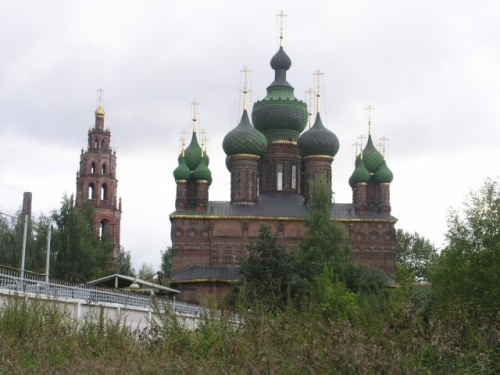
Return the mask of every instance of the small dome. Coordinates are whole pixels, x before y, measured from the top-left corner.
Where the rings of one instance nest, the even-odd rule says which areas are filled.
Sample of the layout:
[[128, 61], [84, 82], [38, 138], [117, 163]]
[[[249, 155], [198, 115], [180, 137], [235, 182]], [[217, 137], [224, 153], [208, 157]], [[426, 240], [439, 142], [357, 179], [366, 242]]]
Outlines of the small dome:
[[374, 173], [381, 167], [384, 160], [383, 156], [375, 147], [372, 140], [371, 135], [369, 135], [367, 143], [363, 151], [363, 160], [364, 164], [370, 173]]
[[359, 155], [356, 160], [356, 167], [354, 171], [349, 180], [349, 183], [351, 187], [355, 187], [356, 184], [361, 183], [368, 183], [370, 179], [370, 174], [369, 170], [365, 167], [364, 160]]
[[299, 139], [298, 145], [301, 156], [322, 155], [335, 156], [339, 149], [339, 141], [336, 135], [325, 127], [324, 126], [321, 120], [320, 114], [318, 113], [313, 127], [302, 134]]
[[189, 168], [189, 169], [193, 171], [199, 165], [202, 158], [202, 150], [199, 144], [198, 145], [197, 137], [195, 132], [193, 132], [191, 141], [188, 147], [186, 148], [185, 153], [185, 159], [186, 163]]
[[195, 181], [198, 181], [203, 180], [208, 181], [209, 185], [210, 183], [211, 185], [212, 179], [211, 173], [205, 161], [202, 157], [200, 161], [200, 162], [196, 169], [194, 170], [192, 175]]
[[105, 116], [105, 112], [102, 106], [100, 104], [97, 109], [95, 111], [95, 116], [98, 117], [103, 117]]
[[384, 160], [381, 166], [377, 171], [375, 174], [375, 179], [380, 183], [388, 183], [392, 182], [393, 178], [393, 174], [391, 170], [388, 167], [385, 160]]
[[284, 52], [282, 45], [279, 50], [272, 58], [270, 62], [271, 66], [273, 70], [289, 70], [292, 64], [291, 60], [288, 55]]
[[174, 170], [173, 174], [176, 181], [183, 180], [189, 180], [191, 176], [191, 171], [188, 166], [187, 166], [185, 161], [185, 157], [181, 154], [179, 157], [179, 163], [178, 167]]
[[223, 148], [226, 154], [229, 156], [240, 154], [263, 155], [267, 146], [267, 140], [265, 136], [251, 125], [247, 110], [244, 110], [241, 120], [237, 127], [230, 131], [225, 137], [223, 141]]

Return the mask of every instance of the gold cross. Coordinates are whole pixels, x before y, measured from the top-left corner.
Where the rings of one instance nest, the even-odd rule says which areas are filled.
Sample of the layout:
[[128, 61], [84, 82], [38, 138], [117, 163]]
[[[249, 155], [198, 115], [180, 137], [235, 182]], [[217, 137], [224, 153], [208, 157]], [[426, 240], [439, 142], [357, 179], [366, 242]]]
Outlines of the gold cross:
[[284, 37], [284, 27], [283, 23], [284, 19], [287, 15], [285, 14], [283, 10], [281, 10], [276, 16], [280, 18], [280, 37], [279, 35], [280, 41], [280, 47], [283, 47]]
[[318, 69], [315, 73], [313, 73], [317, 78], [316, 94], [317, 102], [317, 111], [319, 114], [320, 110], [320, 88], [321, 90], [320, 83], [320, 77], [325, 74]]
[[193, 107], [193, 133], [196, 133], [197, 131], [197, 108], [199, 104], [196, 99], [191, 103]]
[[381, 139], [380, 137], [380, 142], [382, 149], [382, 153], [385, 159], [386, 149], [386, 143], [389, 139], [384, 136]]
[[245, 111], [247, 108], [247, 93], [249, 92], [247, 84], [247, 75], [250, 71], [250, 69], [249, 68], [245, 66], [242, 70], [240, 70], [244, 75], [244, 83], [243, 87], [244, 101], [243, 106]]
[[372, 112], [373, 112], [375, 108], [370, 105], [369, 105], [364, 109], [367, 111], [368, 117], [368, 134], [371, 135], [371, 126]]
[[309, 119], [309, 128], [311, 128], [312, 124], [311, 118], [312, 116], [312, 111], [311, 113], [312, 107], [312, 94], [316, 93], [315, 92], [312, 88], [310, 88], [304, 93], [308, 94], [309, 103], [308, 107], [309, 107], [308, 113]]
[[98, 102], [99, 100], [98, 106], [101, 106], [103, 97], [103, 94], [105, 90], [104, 90], [101, 88], [97, 90], [98, 94]]

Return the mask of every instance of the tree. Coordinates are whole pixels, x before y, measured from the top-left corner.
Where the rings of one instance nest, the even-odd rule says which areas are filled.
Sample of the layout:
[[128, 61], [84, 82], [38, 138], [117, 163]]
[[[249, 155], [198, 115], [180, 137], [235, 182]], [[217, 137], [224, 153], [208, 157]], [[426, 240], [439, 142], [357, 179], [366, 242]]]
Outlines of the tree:
[[126, 251], [122, 246], [120, 250], [119, 267], [119, 271], [118, 269], [119, 274], [134, 277], [136, 273], [134, 268], [132, 267], [130, 251]]
[[342, 276], [346, 268], [349, 251], [349, 245], [344, 232], [340, 224], [332, 219], [330, 215], [332, 204], [332, 192], [330, 187], [324, 179], [321, 177], [311, 182], [311, 190], [312, 194], [311, 203], [311, 211], [305, 221], [307, 232], [299, 245], [299, 260], [301, 277], [307, 280], [312, 280], [323, 272], [325, 264], [338, 276]]
[[272, 309], [281, 307], [287, 301], [291, 282], [294, 272], [294, 257], [285, 246], [278, 243], [278, 235], [272, 232], [271, 228], [267, 225], [262, 225], [259, 230], [259, 235], [256, 241], [248, 246], [249, 256], [243, 261], [241, 272], [243, 275], [245, 287], [250, 301], [259, 301], [265, 306]]
[[437, 306], [448, 313], [459, 310], [474, 319], [480, 318], [495, 319], [500, 309], [500, 187], [498, 181], [486, 180], [483, 186], [476, 192], [471, 192], [463, 205], [463, 210], [451, 210], [448, 216], [448, 231], [446, 235], [447, 245], [440, 256], [432, 273], [433, 289]]
[[396, 262], [400, 265], [406, 266], [408, 270], [413, 273], [418, 281], [428, 281], [430, 269], [431, 265], [435, 263], [438, 257], [438, 250], [429, 240], [415, 232], [416, 233], [410, 233], [398, 228], [396, 235]]
[[172, 250], [170, 246], [169, 245], [166, 249], [161, 251], [161, 268], [162, 276], [166, 279], [170, 279], [172, 275]]
[[156, 273], [152, 264], [148, 264], [145, 262], [143, 262], [143, 263], [139, 270], [137, 274], [137, 276], [139, 279], [146, 280], [150, 278], [155, 275], [156, 275]]
[[115, 245], [106, 235], [100, 238], [95, 234], [93, 227], [94, 223], [95, 209], [91, 201], [85, 199], [81, 207], [74, 207], [73, 197], [69, 198], [65, 194], [59, 211], [53, 211], [52, 215], [55, 225], [52, 238], [52, 249], [51, 274], [55, 277], [75, 281], [85, 281], [104, 276], [110, 269], [111, 255]]

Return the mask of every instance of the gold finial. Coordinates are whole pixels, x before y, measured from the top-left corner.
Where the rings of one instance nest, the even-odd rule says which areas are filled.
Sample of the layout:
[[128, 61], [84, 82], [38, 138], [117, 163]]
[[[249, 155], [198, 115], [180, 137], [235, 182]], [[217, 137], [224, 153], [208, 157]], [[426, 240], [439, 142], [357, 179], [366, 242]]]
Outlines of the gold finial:
[[364, 109], [367, 111], [368, 117], [368, 135], [371, 135], [371, 126], [372, 112], [373, 112], [375, 108], [374, 108], [370, 105], [369, 105]]
[[185, 152], [186, 134], [187, 134], [186, 130], [183, 129], [182, 133], [181, 131], [181, 136], [180, 140], [181, 144], [181, 153], [183, 157], [185, 156]]
[[317, 104], [317, 113], [321, 112], [320, 111], [320, 95], [321, 97], [320, 90], [320, 77], [325, 74], [318, 69], [315, 73], [313, 73], [317, 78], [316, 95], [317, 101], [316, 106]]
[[199, 104], [195, 99], [191, 104], [192, 104], [193, 108], [193, 133], [196, 133], [197, 131], [197, 108]]
[[103, 97], [104, 90], [101, 88], [97, 90], [98, 94], [98, 105], [96, 110], [95, 111], [95, 115], [99, 117], [103, 117], [105, 114], [105, 112], [102, 105]]
[[279, 35], [280, 41], [280, 47], [283, 47], [284, 45], [284, 19], [287, 15], [285, 14], [283, 10], [281, 10], [276, 16], [280, 18], [280, 37]]
[[308, 109], [309, 126], [309, 130], [312, 126], [312, 94], [313, 94], [316, 92], [311, 88], [304, 92], [308, 95], [309, 102]]
[[382, 153], [385, 160], [386, 152], [386, 143], [389, 139], [384, 136], [381, 139], [380, 137], [380, 142], [382, 150]]
[[242, 70], [240, 70], [244, 75], [244, 79], [243, 92], [244, 96], [243, 101], [244, 99], [243, 105], [243, 109], [246, 110], [247, 110], [247, 95], [249, 91], [248, 89], [247, 80], [247, 75], [250, 71], [250, 69], [249, 68], [245, 66]]

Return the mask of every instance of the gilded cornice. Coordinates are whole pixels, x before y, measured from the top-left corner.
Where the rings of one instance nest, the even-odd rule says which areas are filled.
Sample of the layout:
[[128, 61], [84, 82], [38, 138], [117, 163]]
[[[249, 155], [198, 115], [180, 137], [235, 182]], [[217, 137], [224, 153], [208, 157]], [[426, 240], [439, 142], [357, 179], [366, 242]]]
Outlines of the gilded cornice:
[[[252, 216], [218, 215], [203, 215], [177, 214], [170, 215], [170, 219], [192, 219], [215, 220], [243, 220], [241, 219], [249, 220], [272, 221], [278, 220], [279, 221], [304, 221], [306, 217], [281, 217], [259, 216]], [[396, 223], [398, 219], [394, 219], [360, 218], [334, 218], [332, 219], [341, 222], [379, 222]]]
[[267, 145], [272, 144], [282, 144], [297, 145], [298, 143], [297, 141], [285, 140], [274, 140], [267, 143], [269, 144]]

